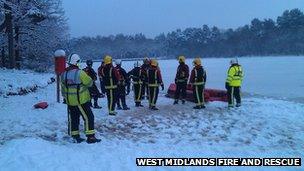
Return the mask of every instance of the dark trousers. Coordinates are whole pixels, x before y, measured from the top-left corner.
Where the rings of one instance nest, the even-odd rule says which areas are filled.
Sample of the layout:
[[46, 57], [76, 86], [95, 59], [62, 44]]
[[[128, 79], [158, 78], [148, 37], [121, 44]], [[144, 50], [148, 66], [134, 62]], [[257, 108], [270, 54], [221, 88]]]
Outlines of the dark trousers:
[[145, 96], [145, 94], [148, 99], [149, 95], [149, 86], [145, 83], [143, 83], [142, 88], [142, 98], [146, 97]]
[[175, 100], [178, 100], [180, 97], [181, 94], [182, 100], [185, 100], [186, 96], [187, 84], [187, 82], [179, 82], [177, 83], [176, 84], [176, 89], [175, 96]]
[[100, 95], [100, 93], [95, 83], [95, 81], [92, 86], [92, 87], [89, 88], [89, 91], [91, 96], [94, 101], [94, 106], [98, 105], [98, 99]]
[[234, 99], [236, 99], [236, 101], [239, 105], [241, 102], [240, 87], [235, 87], [229, 86], [227, 90], [228, 101], [228, 105], [231, 107], [235, 106], [234, 105]]
[[204, 85], [193, 85], [193, 93], [196, 105], [196, 106], [200, 106], [205, 104], [204, 95]]
[[117, 91], [117, 101], [116, 99], [117, 106], [121, 106], [120, 103], [121, 101], [122, 106], [126, 106], [126, 93], [125, 86], [118, 86]]
[[80, 120], [80, 116], [82, 116], [84, 123], [85, 133], [87, 136], [96, 134], [95, 133], [94, 128], [94, 116], [92, 111], [90, 107], [90, 103], [89, 102], [84, 104], [76, 106], [68, 106], [68, 127], [69, 135], [74, 136], [80, 135], [79, 134], [79, 128]]
[[135, 84], [133, 85], [134, 91], [134, 97], [135, 103], [141, 103], [142, 97], [142, 88], [143, 88], [142, 84]]
[[117, 95], [117, 88], [113, 88], [115, 89], [106, 89], [107, 99], [108, 103], [108, 107], [109, 113], [115, 113], [115, 105], [117, 98], [116, 99]]
[[152, 107], [156, 106], [157, 98], [158, 100], [159, 87], [149, 87], [149, 106]]

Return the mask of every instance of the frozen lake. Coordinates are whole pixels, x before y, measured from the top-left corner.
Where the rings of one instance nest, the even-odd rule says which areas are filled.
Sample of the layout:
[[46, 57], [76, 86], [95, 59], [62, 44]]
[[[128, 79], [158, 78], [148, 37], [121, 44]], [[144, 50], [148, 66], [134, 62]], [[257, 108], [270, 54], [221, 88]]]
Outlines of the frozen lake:
[[[304, 57], [293, 57], [289, 56], [287, 57], [243, 57], [239, 59], [239, 62], [243, 67], [245, 75], [242, 90], [244, 92], [265, 96], [300, 101], [304, 102]], [[202, 61], [207, 73], [207, 82], [206, 87], [211, 88], [225, 89], [224, 88], [227, 70], [229, 66], [230, 58], [206, 58]], [[177, 60], [172, 59], [170, 60], [159, 60], [159, 65], [161, 69], [165, 86], [168, 87], [170, 83], [174, 82], [175, 73], [178, 64]], [[128, 71], [132, 69], [134, 61], [123, 61], [123, 67]], [[187, 59], [187, 63], [191, 69], [192, 67], [192, 59]], [[97, 68], [100, 64], [95, 62], [94, 67]]]

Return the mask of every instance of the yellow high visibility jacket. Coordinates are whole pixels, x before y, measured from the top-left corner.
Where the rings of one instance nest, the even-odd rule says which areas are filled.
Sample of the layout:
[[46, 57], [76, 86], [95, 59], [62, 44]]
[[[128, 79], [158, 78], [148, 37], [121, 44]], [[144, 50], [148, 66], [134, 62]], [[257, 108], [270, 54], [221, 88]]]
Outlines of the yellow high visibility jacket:
[[81, 105], [86, 103], [91, 100], [90, 94], [88, 88], [92, 86], [93, 85], [93, 81], [82, 69], [81, 71], [78, 67], [72, 66], [74, 67], [68, 67], [65, 72], [61, 75], [61, 82], [62, 94], [64, 98], [65, 98], [68, 105], [73, 106]]
[[229, 82], [229, 86], [236, 87], [237, 87], [241, 86], [243, 78], [243, 71], [241, 66], [239, 65], [232, 65], [229, 69], [228, 71], [228, 75], [226, 81], [228, 84]]

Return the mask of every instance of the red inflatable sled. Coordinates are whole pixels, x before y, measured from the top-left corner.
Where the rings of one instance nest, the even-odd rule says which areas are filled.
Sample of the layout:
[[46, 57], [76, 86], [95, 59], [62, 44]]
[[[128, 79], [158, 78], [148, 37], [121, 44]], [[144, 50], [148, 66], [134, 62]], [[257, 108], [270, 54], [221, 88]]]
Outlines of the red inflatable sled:
[[46, 109], [48, 107], [48, 103], [46, 102], [41, 102], [34, 105], [35, 110], [36, 109]]
[[[227, 92], [225, 90], [211, 89], [205, 89], [204, 95], [205, 99], [205, 103], [206, 102], [220, 101], [227, 102]], [[194, 102], [194, 98], [193, 94], [192, 87], [189, 83], [187, 86], [187, 91], [186, 100], [189, 101]], [[170, 84], [168, 91], [166, 96], [170, 98], [174, 98], [175, 93], [176, 89], [176, 84]]]

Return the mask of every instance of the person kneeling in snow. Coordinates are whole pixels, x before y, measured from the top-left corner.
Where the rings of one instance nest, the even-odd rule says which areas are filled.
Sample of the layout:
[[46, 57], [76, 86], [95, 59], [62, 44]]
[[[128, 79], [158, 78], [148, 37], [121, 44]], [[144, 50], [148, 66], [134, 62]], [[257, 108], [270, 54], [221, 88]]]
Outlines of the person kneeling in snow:
[[90, 94], [88, 88], [92, 86], [93, 80], [82, 70], [80, 70], [78, 66], [80, 62], [80, 57], [76, 54], [71, 54], [68, 59], [68, 63], [69, 67], [67, 67], [65, 71], [61, 76], [62, 94], [66, 100], [68, 107], [68, 118], [69, 120], [68, 125], [69, 133], [77, 143], [81, 143], [84, 139], [80, 137], [79, 130], [79, 119], [81, 115], [84, 120], [85, 128], [85, 133], [87, 137], [87, 143], [94, 143], [102, 141], [95, 137], [94, 122], [94, 116], [90, 107], [90, 103], [91, 99]]

